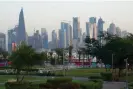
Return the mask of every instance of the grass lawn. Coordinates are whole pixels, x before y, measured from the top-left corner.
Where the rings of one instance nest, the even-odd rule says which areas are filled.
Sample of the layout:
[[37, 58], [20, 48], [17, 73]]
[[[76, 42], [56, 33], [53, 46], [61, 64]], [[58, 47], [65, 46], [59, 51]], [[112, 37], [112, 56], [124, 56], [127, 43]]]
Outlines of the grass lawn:
[[5, 89], [4, 85], [0, 85], [0, 89]]
[[92, 75], [99, 75], [101, 72], [105, 72], [107, 70], [103, 69], [98, 68], [100, 69], [96, 68], [98, 69], [95, 69], [91, 68], [93, 69], [89, 68], [88, 69], [86, 68], [84, 69], [72, 69], [67, 71], [66, 74], [68, 76], [73, 76], [84, 77], [88, 77]]
[[[29, 76], [25, 76], [24, 80], [26, 80], [36, 82], [36, 81], [39, 82], [44, 82], [45, 84], [46, 80], [46, 79], [42, 77], [35, 77]], [[0, 83], [3, 83], [10, 79], [16, 79], [15, 76], [16, 75], [0, 75]], [[0, 89], [1, 89], [1, 88], [0, 87]]]

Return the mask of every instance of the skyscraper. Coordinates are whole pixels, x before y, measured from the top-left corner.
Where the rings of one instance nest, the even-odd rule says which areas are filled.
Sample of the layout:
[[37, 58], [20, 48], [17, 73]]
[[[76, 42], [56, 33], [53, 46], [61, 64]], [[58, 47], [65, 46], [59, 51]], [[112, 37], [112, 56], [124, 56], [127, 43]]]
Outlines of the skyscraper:
[[73, 17], [73, 39], [78, 39], [79, 36], [77, 35], [81, 32], [79, 32], [80, 30], [80, 25], [79, 18], [77, 17]]
[[116, 35], [116, 27], [114, 23], [111, 23], [108, 30], [108, 33], [112, 35]]
[[[63, 43], [64, 43], [64, 45], [66, 45], [67, 48], [70, 45], [70, 26], [69, 26], [69, 23], [66, 22], [61, 22], [61, 30], [64, 31], [64, 32], [61, 33], [64, 34], [64, 35], [62, 35], [62, 38], [65, 39], [64, 41], [62, 40]], [[66, 33], [65, 35], [64, 33]], [[66, 39], [65, 38], [66, 38]]]
[[96, 21], [96, 17], [90, 17], [89, 19], [90, 25], [90, 29], [89, 27], [90, 31], [90, 37], [96, 39], [97, 39], [97, 30]]
[[118, 27], [116, 27], [116, 35], [119, 37], [121, 37], [121, 29]]
[[52, 33], [52, 49], [54, 49], [58, 47], [57, 38], [57, 34], [55, 30], [53, 30]]
[[72, 27], [73, 26], [69, 25], [70, 33], [70, 46], [72, 46], [73, 37], [72, 36]]
[[42, 48], [47, 49], [48, 49], [48, 34], [45, 28], [42, 28], [41, 31], [42, 43]]
[[4, 50], [6, 50], [6, 35], [4, 33], [0, 33], [0, 48]]
[[17, 42], [16, 31], [18, 30], [18, 26], [14, 26], [16, 27], [10, 30], [8, 30], [8, 51], [10, 54], [13, 50], [11, 49], [13, 49], [13, 45], [11, 44], [16, 44], [14, 45], [18, 44], [15, 42]]
[[17, 44], [19, 45], [22, 41], [26, 42], [26, 37], [27, 33], [26, 35], [25, 24], [23, 10], [23, 8], [22, 8], [19, 15], [19, 23], [17, 33]]
[[103, 31], [103, 26], [104, 22], [101, 17], [100, 19], [99, 17], [97, 29], [98, 30], [97, 33], [98, 31], [97, 35], [100, 36], [101, 35]]
[[66, 48], [66, 30], [61, 30], [60, 28], [59, 33], [59, 44], [60, 48]]
[[88, 22], [86, 22], [86, 32], [87, 34], [85, 35], [90, 36], [90, 28], [89, 30], [90, 26], [90, 23]]

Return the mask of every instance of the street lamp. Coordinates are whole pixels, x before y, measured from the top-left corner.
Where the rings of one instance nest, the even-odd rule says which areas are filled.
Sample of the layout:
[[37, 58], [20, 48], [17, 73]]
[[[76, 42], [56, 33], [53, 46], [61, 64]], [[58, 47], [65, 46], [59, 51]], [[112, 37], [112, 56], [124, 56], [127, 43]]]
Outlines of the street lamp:
[[127, 80], [128, 74], [128, 68], [127, 70], [128, 66], [128, 60], [127, 62], [128, 59], [129, 58], [125, 59], [126, 65], [126, 88], [124, 89], [128, 89], [128, 78]]

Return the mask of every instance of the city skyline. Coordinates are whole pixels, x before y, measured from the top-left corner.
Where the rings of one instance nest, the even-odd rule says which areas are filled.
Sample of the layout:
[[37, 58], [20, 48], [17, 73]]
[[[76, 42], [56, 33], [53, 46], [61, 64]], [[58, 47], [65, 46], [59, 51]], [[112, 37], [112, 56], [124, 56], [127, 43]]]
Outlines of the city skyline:
[[[71, 21], [71, 26], [72, 24], [72, 19], [76, 14], [79, 18], [79, 20], [81, 24], [80, 26], [83, 31], [81, 32], [85, 32], [86, 30], [85, 22], [89, 21], [89, 17], [97, 17], [98, 20], [101, 17], [105, 22], [104, 26], [104, 30], [106, 30], [112, 22], [114, 22], [116, 26], [120, 27], [122, 30], [126, 30], [129, 32], [133, 32], [132, 29], [133, 18], [132, 20], [131, 17], [133, 14], [132, 12], [126, 13], [127, 12], [126, 9], [133, 8], [133, 2], [125, 2], [127, 3], [122, 2], [118, 3], [119, 2], [91, 2], [83, 3], [85, 2], [79, 3], [75, 3], [69, 2], [65, 3], [61, 2], [49, 2], [45, 2], [41, 4], [40, 2], [36, 3], [28, 3], [20, 2], [4, 3], [4, 1], [2, 5], [2, 3], [0, 3], [0, 7], [5, 7], [3, 6], [9, 5], [9, 7], [6, 7], [3, 12], [3, 9], [1, 13], [1, 15], [2, 15], [0, 24], [1, 24], [0, 32], [3, 32], [7, 34], [7, 30], [11, 29], [12, 28], [16, 25], [18, 24], [19, 10], [20, 12], [21, 7], [23, 7], [24, 11], [24, 15], [26, 28], [26, 32], [28, 32], [28, 35], [32, 35], [34, 31], [34, 27], [37, 31], [38, 29], [41, 33], [41, 28], [46, 28], [47, 32], [48, 30], [49, 40], [51, 40], [51, 33], [54, 28], [57, 32], [59, 28], [60, 30], [60, 22], [64, 21], [62, 20]], [[59, 12], [61, 6], [63, 6], [64, 10], [60, 11]], [[53, 11], [53, 15], [49, 14], [48, 11], [48, 9], [51, 14]], [[78, 5], [82, 6], [84, 6], [79, 8]], [[12, 16], [6, 16], [10, 14]], [[112, 5], [112, 8], [109, 6]], [[36, 7], [32, 7], [35, 5]], [[40, 5], [39, 7], [36, 6]], [[116, 10], [113, 9], [114, 7]], [[105, 6], [106, 8], [106, 9], [104, 8]], [[101, 12], [101, 13], [98, 12], [102, 11]], [[39, 9], [42, 8], [44, 9]], [[118, 11], [121, 10], [123, 11]], [[102, 12], [105, 11], [104, 13]], [[97, 12], [98, 14], [95, 13]], [[125, 6], [123, 6], [124, 4]], [[55, 8], [55, 12], [54, 10]], [[114, 12], [112, 11], [114, 10]], [[3, 30], [4, 28], [4, 32]], [[112, 3], [114, 4], [111, 4]], [[93, 5], [90, 5], [91, 4]], [[88, 6], [89, 5], [91, 6]], [[11, 6], [13, 7], [10, 7]], [[73, 6], [75, 7], [72, 7]], [[7, 10], [8, 9], [10, 10]], [[60, 13], [57, 13], [58, 12]], [[90, 12], [92, 13], [89, 13]], [[109, 12], [111, 13], [108, 13]], [[124, 13], [126, 14], [123, 14]], [[109, 15], [110, 14], [112, 15]], [[108, 15], [110, 16], [107, 16]]]

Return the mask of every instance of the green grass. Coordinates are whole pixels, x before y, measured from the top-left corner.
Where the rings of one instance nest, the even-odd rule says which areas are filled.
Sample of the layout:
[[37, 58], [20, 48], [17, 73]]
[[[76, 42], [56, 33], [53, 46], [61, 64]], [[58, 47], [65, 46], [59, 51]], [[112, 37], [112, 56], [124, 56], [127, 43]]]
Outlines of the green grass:
[[4, 85], [0, 85], [0, 89], [5, 89], [5, 86]]
[[[29, 76], [25, 76], [24, 80], [32, 81], [35, 82], [33, 81], [41, 82], [46, 82], [46, 79], [42, 77], [35, 77]], [[7, 80], [12, 79], [16, 79], [15, 76], [16, 75], [0, 75], [0, 83], [6, 82]], [[37, 80], [38, 80], [39, 81], [37, 81]]]
[[66, 73], [67, 76], [74, 76], [78, 77], [76, 76], [81, 77], [88, 77], [94, 75], [98, 75], [102, 72], [105, 72], [105, 69], [90, 69], [92, 68], [88, 69], [87, 68], [85, 69], [76, 69], [68, 70]]

